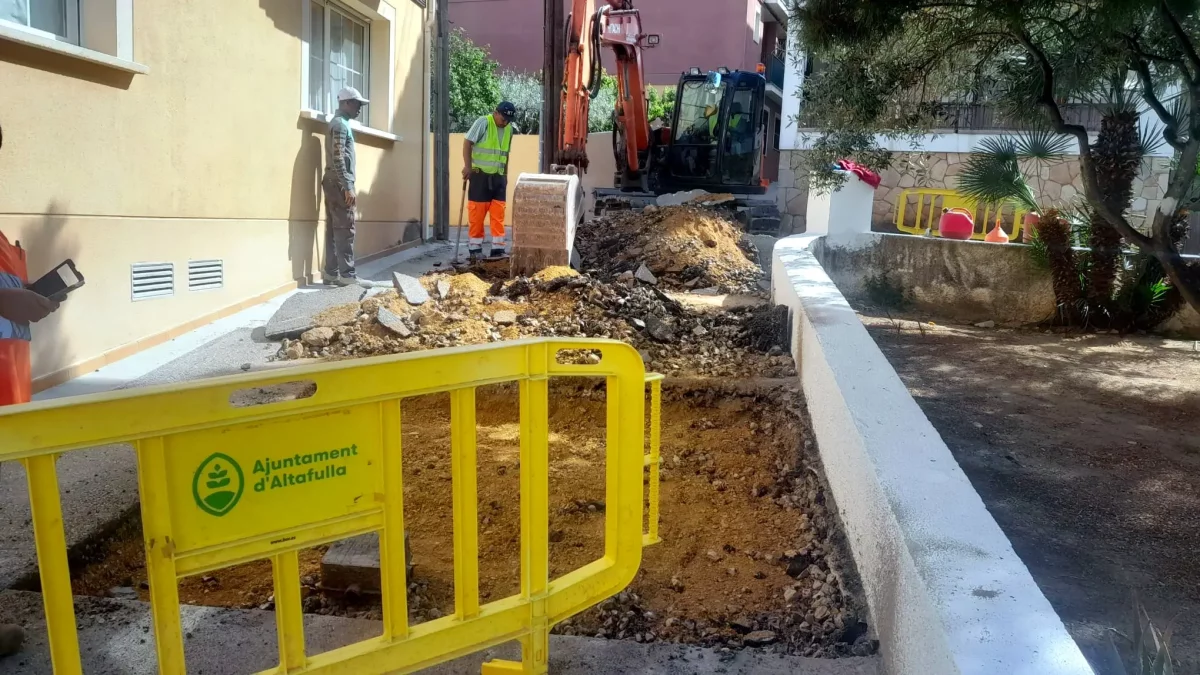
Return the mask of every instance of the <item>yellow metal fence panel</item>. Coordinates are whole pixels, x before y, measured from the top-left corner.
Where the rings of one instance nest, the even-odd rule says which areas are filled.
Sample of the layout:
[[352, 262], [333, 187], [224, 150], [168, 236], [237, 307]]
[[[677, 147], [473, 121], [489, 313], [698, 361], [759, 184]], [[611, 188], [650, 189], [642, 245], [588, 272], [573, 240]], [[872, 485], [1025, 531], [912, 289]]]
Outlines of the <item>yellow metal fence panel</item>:
[[1026, 210], [1007, 204], [981, 204], [952, 190], [927, 188], [911, 188], [902, 191], [897, 200], [894, 225], [900, 232], [917, 235], [941, 236], [938, 226], [944, 209], [962, 208], [970, 212], [975, 222], [975, 231], [971, 238], [975, 240], [983, 240], [999, 216], [1012, 241], [1019, 239]]
[[[412, 671], [511, 640], [520, 640], [523, 661], [488, 663], [483, 673], [547, 672], [549, 627], [621, 591], [635, 577], [643, 545], [658, 542], [658, 479], [661, 376], [647, 375], [635, 349], [616, 341], [535, 339], [302, 367], [263, 375], [248, 375], [11, 407], [0, 410], [0, 460], [23, 459], [28, 471], [35, 534], [54, 672], [81, 673], [54, 459], [60, 453], [109, 443], [132, 442], [136, 444], [151, 611], [160, 673], [186, 672], [177, 581], [182, 577], [258, 559], [272, 560], [280, 665], [269, 673], [375, 673]], [[450, 392], [456, 607], [453, 615], [411, 627], [407, 621], [400, 402], [405, 397]], [[606, 534], [604, 556], [557, 579], [548, 578], [548, 377], [603, 376], [607, 379]], [[521, 589], [518, 595], [479, 605], [476, 473], [475, 387], [508, 381], [519, 381], [521, 444]], [[366, 532], [380, 532], [384, 635], [311, 657], [305, 649], [297, 551]], [[310, 383], [309, 396], [239, 407], [237, 397], [250, 388], [262, 391], [299, 382]], [[583, 349], [601, 353], [597, 364], [558, 363], [559, 352]], [[645, 388], [649, 383], [652, 411], [649, 455], [644, 454]], [[649, 467], [648, 531], [643, 534], [644, 470]]]

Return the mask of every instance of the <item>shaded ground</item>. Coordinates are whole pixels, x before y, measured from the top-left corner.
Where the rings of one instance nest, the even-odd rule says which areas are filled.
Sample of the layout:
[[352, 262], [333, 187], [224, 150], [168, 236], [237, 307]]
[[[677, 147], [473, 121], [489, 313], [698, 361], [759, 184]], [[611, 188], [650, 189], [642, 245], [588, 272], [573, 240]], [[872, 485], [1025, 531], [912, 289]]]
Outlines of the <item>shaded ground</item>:
[[1191, 342], [1110, 335], [1072, 336], [1054, 333], [939, 326], [863, 316], [864, 323], [940, 433], [1077, 642], [1094, 665], [1113, 628], [1127, 634], [1133, 622], [1132, 597], [1136, 591], [1159, 626], [1176, 617], [1175, 656], [1193, 673], [1200, 662], [1200, 356]]
[[[663, 416], [662, 542], [645, 550], [640, 573], [625, 593], [559, 626], [556, 632], [650, 642], [667, 641], [723, 647], [762, 646], [788, 654], [830, 656], [872, 652], [853, 594], [855, 578], [834, 543], [835, 529], [816, 468], [804, 460], [803, 404], [796, 392], [780, 386], [740, 395], [707, 387], [664, 391]], [[403, 408], [405, 513], [415, 567], [410, 596], [411, 622], [420, 623], [454, 612], [449, 406], [446, 394], [406, 400]], [[604, 555], [604, 389], [596, 388], [554, 388], [550, 406], [550, 575], [556, 578]], [[481, 602], [487, 603], [519, 592], [519, 417], [515, 386], [482, 388], [477, 395], [480, 573]], [[182, 602], [235, 607], [270, 607], [271, 580], [269, 563], [256, 562], [182, 581]], [[147, 599], [139, 527], [134, 522], [112, 541], [98, 561], [76, 572], [76, 593], [102, 595], [126, 586]], [[306, 612], [379, 619], [378, 598], [324, 593], [319, 587], [319, 549], [301, 554]]]

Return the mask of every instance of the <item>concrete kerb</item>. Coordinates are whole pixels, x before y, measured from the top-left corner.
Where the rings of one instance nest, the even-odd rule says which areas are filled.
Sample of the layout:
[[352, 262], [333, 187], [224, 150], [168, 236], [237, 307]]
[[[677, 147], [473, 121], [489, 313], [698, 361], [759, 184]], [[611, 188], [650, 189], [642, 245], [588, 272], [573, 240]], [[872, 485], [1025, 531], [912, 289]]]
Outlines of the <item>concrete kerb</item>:
[[1091, 675], [1093, 671], [939, 436], [810, 249], [820, 237], [799, 235], [779, 240], [773, 252], [772, 281], [774, 300], [792, 309], [792, 345], [821, 457], [857, 567], [880, 642], [886, 673], [934, 675]]

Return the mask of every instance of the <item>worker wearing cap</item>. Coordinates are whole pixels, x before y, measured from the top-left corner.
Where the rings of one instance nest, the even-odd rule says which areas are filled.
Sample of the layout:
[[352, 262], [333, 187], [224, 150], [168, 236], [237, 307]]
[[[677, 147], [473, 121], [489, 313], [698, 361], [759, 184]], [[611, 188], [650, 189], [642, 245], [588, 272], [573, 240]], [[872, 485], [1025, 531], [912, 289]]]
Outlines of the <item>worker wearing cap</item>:
[[469, 220], [469, 255], [473, 258], [481, 256], [484, 237], [484, 221], [486, 216], [490, 219], [491, 245], [490, 257], [504, 256], [506, 242], [505, 221], [508, 159], [513, 132], [512, 119], [517, 109], [511, 102], [501, 102], [493, 112], [477, 119], [466, 135], [463, 154], [464, 158], [463, 178], [468, 180]]
[[349, 121], [358, 118], [362, 108], [368, 101], [356, 88], [348, 87], [338, 92], [338, 110], [330, 121], [326, 140], [325, 169], [322, 181], [326, 213], [325, 244], [325, 257], [322, 281], [327, 285], [335, 284], [345, 286], [357, 283], [354, 261], [355, 214], [356, 197], [355, 178], [355, 141]]

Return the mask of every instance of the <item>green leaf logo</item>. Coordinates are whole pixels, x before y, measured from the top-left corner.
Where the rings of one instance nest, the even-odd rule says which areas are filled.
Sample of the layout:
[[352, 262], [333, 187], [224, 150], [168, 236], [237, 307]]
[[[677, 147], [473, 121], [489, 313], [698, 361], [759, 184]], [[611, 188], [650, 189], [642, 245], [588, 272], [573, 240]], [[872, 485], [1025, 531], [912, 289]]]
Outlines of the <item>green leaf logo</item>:
[[238, 463], [229, 456], [222, 453], [214, 453], [200, 464], [193, 477], [193, 495], [198, 508], [214, 516], [222, 516], [231, 511], [241, 498], [244, 488], [244, 475]]

